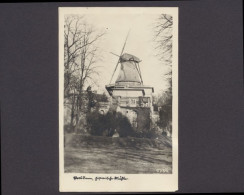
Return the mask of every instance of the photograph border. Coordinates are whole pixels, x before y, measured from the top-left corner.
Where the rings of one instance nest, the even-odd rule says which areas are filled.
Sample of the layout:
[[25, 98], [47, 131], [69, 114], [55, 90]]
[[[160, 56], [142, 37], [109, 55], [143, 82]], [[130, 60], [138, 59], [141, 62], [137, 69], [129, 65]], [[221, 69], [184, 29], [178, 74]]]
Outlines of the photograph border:
[[[59, 188], [60, 192], [143, 192], [150, 191], [154, 192], [167, 191], [178, 191], [178, 41], [179, 43], [178, 36], [178, 7], [88, 7], [64, 7], [59, 7]], [[152, 10], [156, 11], [160, 11], [159, 14], [162, 13], [171, 14], [173, 17], [173, 48], [172, 52], [173, 56], [172, 61], [172, 134], [172, 174], [105, 174], [71, 173], [64, 173], [64, 148], [63, 111], [63, 85], [64, 81], [63, 77], [64, 71], [63, 67], [64, 57], [63, 55], [64, 51], [63, 45], [64, 45], [63, 35], [64, 27], [64, 14], [73, 14], [80, 13], [80, 8], [84, 9], [89, 13], [93, 12], [98, 13], [103, 9], [107, 9], [106, 13], [109, 11], [113, 13], [120, 11], [131, 11], [135, 12], [135, 10], [140, 13], [146, 14], [151, 12]], [[84, 176], [89, 178], [98, 176], [107, 177], [113, 177], [120, 176], [128, 178], [128, 180], [120, 181], [99, 181], [97, 182], [89, 180], [74, 180], [73, 176]]]

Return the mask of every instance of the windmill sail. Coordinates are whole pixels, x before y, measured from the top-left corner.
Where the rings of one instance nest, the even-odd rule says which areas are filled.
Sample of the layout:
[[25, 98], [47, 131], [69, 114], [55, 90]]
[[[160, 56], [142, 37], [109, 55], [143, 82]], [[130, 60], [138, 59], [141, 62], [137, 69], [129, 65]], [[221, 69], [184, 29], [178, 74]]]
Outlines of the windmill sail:
[[110, 53], [119, 57], [118, 61], [116, 65], [110, 81], [111, 84], [114, 74], [117, 69], [118, 65], [121, 64], [119, 74], [115, 82], [115, 85], [131, 86], [135, 86], [142, 85], [143, 83], [140, 70], [139, 63], [141, 60], [137, 57], [133, 55], [127, 53], [123, 53], [125, 48], [126, 44], [129, 34], [130, 30], [127, 35], [120, 55], [117, 55], [111, 52]]
[[125, 47], [129, 34], [130, 30], [127, 34], [123, 47], [119, 58], [113, 73], [110, 81], [111, 84], [112, 79], [117, 68], [119, 63], [120, 63], [120, 58], [123, 53]]

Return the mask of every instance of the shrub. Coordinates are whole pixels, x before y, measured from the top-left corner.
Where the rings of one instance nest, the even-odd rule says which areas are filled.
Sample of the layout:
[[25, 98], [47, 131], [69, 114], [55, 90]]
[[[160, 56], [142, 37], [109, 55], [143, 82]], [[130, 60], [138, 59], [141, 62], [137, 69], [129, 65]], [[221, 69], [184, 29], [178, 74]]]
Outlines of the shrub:
[[136, 137], [143, 138], [156, 139], [154, 138], [158, 137], [158, 131], [157, 133], [156, 129], [150, 129], [149, 131], [139, 132], [136, 133]]
[[107, 114], [103, 115], [98, 112], [99, 111], [95, 111], [90, 113], [87, 115], [87, 122], [90, 128], [90, 131], [91, 135], [102, 136], [111, 136], [114, 134], [115, 130], [116, 129], [120, 136], [121, 137], [133, 136], [136, 134], [135, 133], [128, 119], [120, 113], [112, 112], [108, 112]]

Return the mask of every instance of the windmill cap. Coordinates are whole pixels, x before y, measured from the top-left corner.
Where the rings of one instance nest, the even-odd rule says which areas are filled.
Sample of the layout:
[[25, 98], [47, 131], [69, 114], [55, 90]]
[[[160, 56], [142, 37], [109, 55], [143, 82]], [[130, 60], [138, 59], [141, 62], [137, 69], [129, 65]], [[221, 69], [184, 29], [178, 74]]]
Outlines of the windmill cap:
[[121, 62], [128, 61], [133, 61], [138, 63], [142, 61], [137, 57], [133, 55], [126, 53], [124, 53], [121, 57], [120, 55], [120, 60]]

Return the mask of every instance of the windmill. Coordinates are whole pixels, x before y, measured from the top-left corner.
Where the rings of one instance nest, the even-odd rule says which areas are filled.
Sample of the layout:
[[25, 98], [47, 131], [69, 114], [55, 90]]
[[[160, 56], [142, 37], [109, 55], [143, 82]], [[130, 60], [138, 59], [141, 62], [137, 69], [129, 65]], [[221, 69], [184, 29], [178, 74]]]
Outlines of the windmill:
[[112, 54], [118, 57], [120, 57], [119, 58], [114, 70], [109, 84], [111, 84], [113, 77], [120, 63], [120, 71], [117, 80], [115, 81], [115, 85], [138, 85], [142, 85], [143, 83], [141, 72], [139, 64], [141, 61], [140, 59], [133, 55], [127, 53], [123, 53], [125, 48], [126, 44], [129, 34], [129, 32], [128, 32], [120, 54], [121, 55], [114, 54], [113, 52], [109, 52]]
[[[104, 86], [106, 89], [110, 96], [110, 110], [112, 111], [119, 112], [126, 117], [127, 117], [134, 129], [138, 129], [141, 131], [148, 131], [150, 128], [150, 120], [153, 109], [152, 102], [152, 93], [154, 92], [154, 88], [151, 86], [144, 85], [142, 79], [141, 72], [139, 64], [141, 60], [135, 56], [124, 52], [128, 37], [129, 33], [128, 33], [122, 48], [120, 55], [115, 54], [111, 52], [111, 53], [119, 58], [114, 70], [109, 84]], [[111, 83], [115, 73], [118, 68], [118, 77], [112, 85]]]

